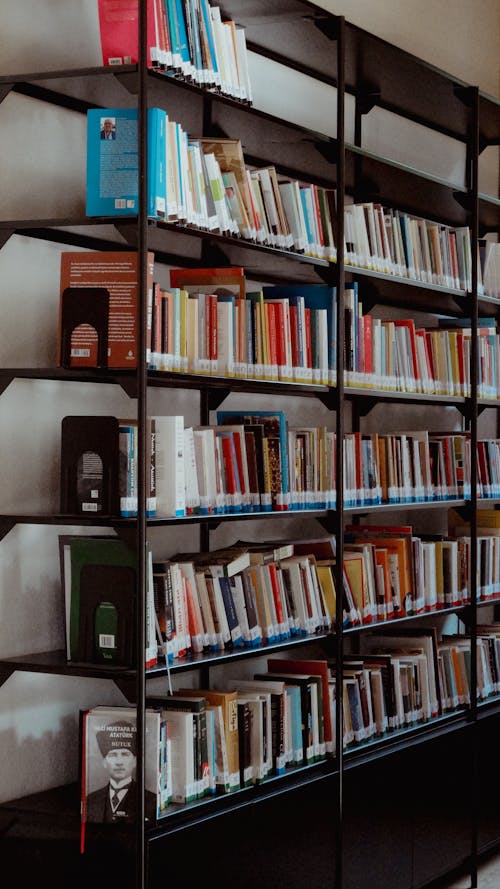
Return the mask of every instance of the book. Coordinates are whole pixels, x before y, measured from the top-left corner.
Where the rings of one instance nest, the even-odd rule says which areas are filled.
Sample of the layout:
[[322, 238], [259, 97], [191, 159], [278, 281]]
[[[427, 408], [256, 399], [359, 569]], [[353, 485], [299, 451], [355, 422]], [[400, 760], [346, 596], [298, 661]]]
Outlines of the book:
[[[97, 706], [81, 711], [81, 743], [80, 748], [82, 851], [85, 843], [86, 825], [98, 823], [118, 826], [133, 823], [137, 816], [137, 787], [136, 778], [137, 756], [137, 721], [135, 708]], [[162, 737], [160, 714], [147, 707], [145, 714], [145, 735], [144, 776], [145, 812], [147, 820], [154, 823], [161, 814], [169, 797], [168, 772], [161, 766], [169, 752], [165, 733]]]
[[[136, 577], [137, 565], [135, 553], [120, 538], [104, 537], [62, 537], [64, 574], [62, 583], [66, 598], [67, 656], [70, 661], [107, 664], [111, 666], [132, 666], [135, 662], [135, 621]], [[152, 586], [152, 572], [148, 565], [147, 578], [147, 607], [146, 666], [153, 666], [157, 659], [156, 636], [154, 621], [154, 592]]]
[[227, 771], [221, 779], [221, 788], [226, 792], [232, 792], [239, 789], [240, 783], [239, 754], [238, 731], [237, 698], [237, 692], [220, 689], [193, 689], [182, 688], [178, 689], [180, 694], [204, 696], [208, 705], [221, 707], [223, 720], [225, 740], [227, 755]]
[[[98, 11], [102, 57], [104, 66], [112, 66], [134, 64], [138, 62], [138, 9], [125, 0], [98, 0]], [[148, 8], [148, 16], [153, 10]], [[153, 52], [156, 56], [156, 47]]]
[[[138, 146], [138, 124], [137, 109], [117, 108], [88, 109], [87, 116], [86, 210], [86, 215], [90, 217], [109, 216], [128, 216], [137, 214], [139, 195]], [[147, 114], [148, 144], [148, 215], [153, 218], [164, 218], [167, 211], [167, 184], [163, 161], [166, 155], [167, 121], [166, 113], [160, 108], [149, 108]]]
[[168, 724], [169, 714], [173, 711], [189, 712], [193, 714], [193, 734], [195, 742], [193, 746], [195, 754], [194, 761], [194, 794], [197, 799], [207, 795], [210, 791], [211, 778], [209, 764], [209, 757], [207, 733], [206, 701], [203, 696], [182, 694], [175, 692], [172, 696], [148, 695], [146, 700], [147, 706], [161, 709], [165, 716]]
[[[137, 330], [138, 290], [137, 253], [125, 251], [65, 251], [61, 253], [60, 278], [60, 301], [58, 335], [58, 365], [62, 366], [66, 351], [63, 347], [63, 338], [69, 337], [68, 362], [66, 366], [98, 367], [97, 343], [98, 335], [92, 315], [85, 319], [75, 306], [63, 307], [63, 300], [77, 299], [80, 289], [104, 288], [109, 292], [109, 310], [107, 331], [107, 366], [115, 368], [137, 367], [138, 351]], [[151, 251], [148, 255], [148, 292], [152, 287], [154, 255]], [[72, 288], [66, 295], [67, 288]]]
[[156, 494], [157, 514], [165, 516], [183, 516], [186, 511], [186, 497], [184, 451], [184, 416], [158, 416], [151, 417], [155, 424], [156, 486]]

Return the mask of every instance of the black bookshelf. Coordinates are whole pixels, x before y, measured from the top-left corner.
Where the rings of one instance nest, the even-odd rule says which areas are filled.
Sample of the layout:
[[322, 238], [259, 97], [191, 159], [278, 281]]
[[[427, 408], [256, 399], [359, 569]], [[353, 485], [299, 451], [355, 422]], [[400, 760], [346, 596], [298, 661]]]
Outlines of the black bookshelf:
[[[139, 824], [126, 840], [136, 847], [133, 866], [127, 877], [135, 889], [155, 889], [164, 882], [163, 862], [194, 848], [204, 848], [231, 818], [240, 835], [261, 843], [264, 886], [278, 885], [270, 844], [265, 844], [262, 828], [276, 827], [278, 814], [286, 825], [285, 861], [279, 861], [289, 889], [305, 886], [302, 867], [317, 869], [317, 886], [343, 889], [356, 872], [351, 827], [359, 816], [351, 802], [359, 789], [377, 818], [380, 806], [390, 826], [392, 818], [375, 792], [380, 789], [372, 774], [377, 767], [391, 786], [393, 772], [413, 754], [430, 787], [435, 776], [435, 750], [453, 749], [443, 771], [455, 770], [462, 756], [462, 772], [473, 773], [471, 733], [498, 723], [499, 699], [487, 699], [472, 706], [343, 751], [341, 746], [342, 706], [337, 702], [337, 758], [298, 769], [249, 790], [172, 810], [154, 826]], [[30, 72], [0, 77], [0, 101], [11, 91], [78, 112], [118, 102], [139, 104], [140, 116], [148, 103], [175, 107], [175, 116], [202, 108], [209, 135], [227, 127], [247, 145], [249, 161], [275, 163], [284, 172], [339, 189], [337, 222], [342, 232], [344, 192], [356, 200], [373, 200], [453, 225], [470, 225], [475, 235], [500, 231], [500, 199], [478, 193], [477, 178], [460, 187], [345, 142], [343, 111], [338, 111], [336, 139], [319, 134], [180, 80], [149, 71], [143, 65]], [[376, 106], [465, 143], [474, 164], [482, 148], [500, 142], [500, 101], [306, 0], [279, 0], [275, 2], [229, 0], [222, 5], [223, 13], [245, 27], [250, 50], [316, 79], [354, 97], [357, 121]], [[184, 226], [148, 221], [143, 200], [139, 216], [124, 218], [17, 219], [0, 222], [0, 245], [16, 234], [90, 249], [138, 249], [144, 271], [146, 250], [152, 249], [159, 263], [192, 266], [209, 263], [245, 265], [247, 278], [271, 282], [328, 282], [338, 287], [340, 308], [345, 277], [359, 281], [364, 306], [384, 305], [457, 317], [470, 315], [475, 332], [478, 312], [497, 315], [500, 300], [424, 283], [346, 265], [340, 248], [337, 264]], [[136, 402], [143, 427], [149, 387], [179, 388], [199, 391], [202, 421], [232, 392], [319, 399], [334, 412], [338, 439], [344, 431], [343, 404], [352, 401], [362, 417], [378, 403], [455, 407], [466, 415], [475, 442], [478, 410], [499, 407], [500, 400], [478, 398], [474, 386], [471, 398], [363, 389], [342, 382], [343, 351], [340, 345], [337, 359], [341, 381], [338, 387], [219, 378], [148, 371], [143, 361], [136, 372], [49, 368], [5, 368], [0, 371], [0, 391], [16, 379], [120, 385]], [[341, 564], [343, 520], [368, 514], [383, 521], [386, 512], [425, 513], [457, 506], [474, 515], [476, 506], [496, 504], [496, 500], [454, 500], [357, 506], [342, 505], [343, 477], [339, 471], [338, 509], [146, 519], [144, 499], [137, 520], [106, 516], [92, 519], [79, 515], [41, 514], [0, 516], [0, 531], [4, 535], [17, 524], [108, 526], [136, 541], [141, 557], [139, 593], [144, 589], [144, 546], [148, 527], [200, 525], [207, 533], [225, 522], [314, 517], [336, 533]], [[144, 640], [141, 632], [137, 641], [138, 671], [68, 663], [64, 650], [23, 655], [0, 660], [0, 683], [16, 672], [107, 679], [116, 682], [137, 705], [142, 745], [145, 680], [198, 670], [209, 681], [211, 668], [309, 645], [333, 647], [338, 657], [337, 682], [341, 685], [343, 641], [371, 628], [363, 625], [332, 635], [292, 639], [256, 649], [216, 653], [143, 671]], [[430, 845], [426, 856], [419, 810], [412, 822], [401, 812], [405, 824], [399, 857], [401, 880], [376, 869], [369, 889], [419, 887], [454, 868], [468, 866], [473, 877], [477, 860], [477, 822], [460, 835], [472, 852], [465, 862], [447, 848], [445, 863], [438, 863]], [[58, 832], [63, 842], [78, 835], [78, 787], [65, 787], [0, 806], [0, 831], [29, 820], [28, 835]], [[372, 629], [455, 614], [462, 616], [495, 602], [478, 600], [472, 563], [472, 604], [370, 625]], [[224, 889], [245, 862], [249, 872], [240, 879], [242, 889], [254, 876], [246, 839], [233, 857], [234, 869], [216, 882]], [[302, 837], [288, 814], [286, 808], [304, 811]], [[304, 821], [315, 813], [324, 819], [314, 838]], [[387, 834], [378, 845], [390, 862], [394, 848]], [[186, 889], [176, 861], [172, 885]], [[145, 132], [141, 127], [141, 171], [145, 172]], [[499, 832], [480, 842], [480, 848], [500, 842]], [[142, 338], [145, 326], [145, 286], [142, 278]], [[466, 804], [476, 804], [466, 781]], [[469, 622], [475, 654], [475, 616]], [[313, 858], [316, 840], [323, 857]], [[421, 863], [414, 865], [416, 850], [422, 853]], [[200, 854], [200, 881], [206, 878]], [[344, 328], [339, 307], [339, 332]], [[390, 785], [387, 795], [396, 804]]]

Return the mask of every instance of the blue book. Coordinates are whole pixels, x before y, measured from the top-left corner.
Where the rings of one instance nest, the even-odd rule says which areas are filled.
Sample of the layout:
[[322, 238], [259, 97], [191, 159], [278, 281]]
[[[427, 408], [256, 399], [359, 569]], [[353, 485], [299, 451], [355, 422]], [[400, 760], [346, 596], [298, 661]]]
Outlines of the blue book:
[[148, 194], [148, 217], [153, 218], [165, 218], [166, 214], [166, 132], [168, 116], [163, 109], [155, 108], [149, 108], [148, 114], [147, 176]]
[[175, 5], [177, 21], [179, 44], [179, 50], [184, 73], [187, 74], [192, 62], [190, 54], [185, 17], [182, 0], [175, 0]]
[[204, 23], [211, 59], [211, 63], [216, 82], [220, 84], [220, 78], [218, 68], [216, 52], [214, 42], [212, 21], [209, 8], [208, 0], [200, 0], [200, 5]]
[[138, 212], [138, 126], [136, 109], [92, 109], [87, 112], [87, 193], [86, 212], [88, 216], [114, 216], [133, 215]]
[[[128, 216], [137, 214], [139, 203], [138, 147], [138, 118], [137, 109], [114, 109], [90, 109], [87, 113], [87, 162], [86, 215], [91, 216]], [[147, 178], [149, 183], [148, 194], [148, 215], [154, 218], [165, 216], [166, 193], [165, 176], [165, 149], [166, 113], [158, 109], [148, 109], [148, 119]]]

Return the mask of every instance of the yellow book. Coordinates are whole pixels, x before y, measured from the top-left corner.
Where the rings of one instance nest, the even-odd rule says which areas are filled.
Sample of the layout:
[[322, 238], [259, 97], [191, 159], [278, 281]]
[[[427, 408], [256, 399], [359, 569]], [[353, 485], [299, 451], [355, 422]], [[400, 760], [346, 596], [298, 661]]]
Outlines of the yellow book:
[[[316, 567], [318, 580], [321, 586], [325, 603], [328, 611], [332, 628], [335, 624], [336, 606], [336, 593], [332, 568], [328, 565], [317, 562]], [[330, 564], [333, 566], [333, 562]]]

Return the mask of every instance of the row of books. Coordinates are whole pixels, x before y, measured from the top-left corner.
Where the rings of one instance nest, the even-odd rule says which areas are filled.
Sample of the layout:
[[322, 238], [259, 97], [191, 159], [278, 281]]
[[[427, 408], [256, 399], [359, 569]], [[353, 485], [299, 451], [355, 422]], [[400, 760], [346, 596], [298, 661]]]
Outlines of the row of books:
[[236, 267], [223, 269], [170, 270], [170, 288], [153, 287], [151, 305], [148, 348], [149, 366], [153, 369], [235, 377], [327, 384], [335, 380], [336, 350], [336, 289], [324, 285], [265, 287], [258, 291], [246, 291], [243, 269]]
[[[322, 699], [329, 691], [325, 669], [318, 670], [318, 662], [269, 660], [266, 671], [249, 680], [226, 680], [223, 685], [214, 689], [181, 688], [168, 695], [149, 695], [146, 699], [146, 754], [145, 789], [146, 814], [151, 819], [160, 817], [170, 803], [183, 804], [217, 793], [230, 793], [283, 773], [291, 766], [316, 762], [333, 750], [332, 701]], [[102, 772], [101, 760], [111, 752], [128, 751], [135, 757], [136, 745], [136, 716], [134, 708], [98, 706], [82, 712], [82, 788], [82, 822], [104, 821], [104, 805], [95, 805]]]
[[[469, 705], [471, 701], [471, 638], [461, 634], [439, 636], [435, 627], [397, 629], [361, 637], [361, 653], [344, 658], [343, 696], [344, 746], [355, 745], [383, 735], [388, 731], [410, 727]], [[477, 696], [483, 700], [497, 695], [500, 688], [500, 623], [478, 625], [477, 652]]]
[[385, 208], [379, 203], [366, 202], [357, 204], [348, 204], [345, 209], [345, 256], [348, 264], [451, 289], [471, 290], [472, 284], [471, 234], [468, 226], [452, 227], [390, 208]]
[[[154, 281], [154, 254], [148, 254], [148, 317], [146, 359], [151, 370], [186, 372], [205, 375], [331, 385], [336, 385], [337, 319], [337, 289], [324, 285], [298, 285], [266, 286], [258, 291], [247, 291], [243, 267], [171, 269], [168, 289]], [[345, 288], [345, 385], [426, 394], [470, 396], [471, 338], [470, 319], [440, 320], [435, 328], [418, 328], [412, 319], [379, 319], [363, 313], [356, 281]], [[130, 252], [65, 252], [61, 255], [59, 341], [59, 363], [71, 366], [98, 366], [98, 337], [108, 333], [107, 366], [112, 367], [135, 367], [137, 363], [137, 254]], [[480, 318], [478, 329], [478, 396], [495, 399], [500, 393], [500, 341], [495, 318]], [[82, 287], [88, 301], [88, 324], [82, 314]], [[70, 331], [64, 327], [64, 312], [76, 323]], [[97, 330], [99, 317], [106, 317], [106, 330]], [[62, 343], [69, 339], [68, 356], [64, 359]]]
[[[295, 510], [318, 510], [336, 507], [336, 433], [323, 426], [289, 426], [284, 410], [244, 412], [238, 409], [217, 412], [214, 425], [185, 426], [183, 415], [147, 417], [146, 502], [148, 517], [173, 517]], [[344, 505], [349, 508], [387, 504], [406, 504], [470, 498], [471, 445], [469, 432], [454, 431], [434, 433], [424, 430], [387, 433], [345, 433], [343, 445]], [[62, 490], [61, 511], [68, 512], [137, 516], [138, 495], [138, 420], [96, 416], [63, 417], [61, 440]], [[500, 497], [500, 439], [480, 439], [477, 443], [477, 496], [483, 499]], [[87, 453], [99, 457], [79, 464], [73, 445], [75, 434], [89, 444]]]
[[[230, 547], [210, 552], [184, 553], [154, 561], [148, 546], [146, 664], [149, 668], [162, 658], [168, 661], [214, 651], [265, 645], [279, 640], [334, 631], [336, 623], [336, 540], [331, 536], [310, 540], [294, 539], [253, 544], [241, 541]], [[470, 601], [471, 538], [469, 526], [450, 522], [449, 536], [415, 536], [411, 526], [351, 525], [346, 527], [342, 580], [343, 627], [367, 625], [464, 605]], [[68, 661], [130, 667], [135, 661], [134, 634], [134, 606], [137, 577], [137, 556], [117, 537], [60, 535], [59, 540]], [[486, 524], [491, 514], [485, 510], [485, 527], [479, 526], [477, 544], [477, 601], [490, 602], [500, 595], [500, 528]]]
[[[179, 553], [167, 559], [153, 562], [154, 599], [160, 638], [159, 654], [171, 660], [203, 652], [232, 649], [245, 646], [254, 648], [283, 639], [331, 631], [335, 618], [335, 588], [332, 570], [336, 560], [318, 564], [313, 543], [293, 541], [258, 549], [240, 545], [210, 552]], [[331, 541], [325, 540], [322, 547], [331, 551]]]
[[[379, 319], [363, 313], [357, 285], [345, 289], [345, 384], [371, 388], [379, 388], [412, 393], [471, 396], [471, 319], [439, 319], [436, 328], [418, 328], [413, 319]], [[500, 342], [495, 318], [479, 317], [478, 322], [478, 340], [477, 385], [478, 397], [497, 398], [500, 392]]]
[[[235, 139], [193, 138], [161, 108], [149, 108], [148, 113], [147, 200], [149, 217], [240, 237], [280, 249], [293, 249], [334, 260], [332, 190], [279, 176], [273, 165], [257, 168], [245, 165], [240, 141]], [[136, 109], [90, 109], [87, 115], [87, 171], [86, 212], [88, 216], [129, 215], [138, 210], [138, 118]], [[299, 237], [296, 227], [299, 223], [303, 233]]]
[[[172, 76], [181, 77], [200, 86], [216, 90], [242, 101], [251, 102], [251, 90], [244, 28], [223, 17], [220, 8], [211, 4], [208, 0], [147, 0], [147, 65], [155, 70]], [[98, 0], [101, 45], [104, 64], [113, 66], [138, 63], [138, 33], [139, 1], [117, 4], [115, 0]]]
[[[286, 773], [289, 768], [317, 762], [336, 750], [336, 667], [333, 659], [267, 658], [266, 668], [247, 679], [227, 678], [217, 689], [181, 688], [168, 695], [151, 695], [146, 698], [146, 742], [145, 799], [147, 816], [152, 819], [162, 816], [170, 803], [185, 804], [215, 793], [229, 793]], [[360, 653], [344, 656], [342, 699], [343, 733], [342, 742], [345, 749], [376, 740], [467, 706], [471, 700], [471, 639], [464, 634], [446, 635], [440, 638], [435, 627], [394, 630], [362, 636]], [[109, 788], [100, 789], [102, 767], [99, 761], [111, 754], [134, 760], [136, 749], [136, 714], [134, 708], [98, 706], [83, 712], [81, 721], [82, 779], [82, 823], [105, 820], [104, 794], [107, 798]], [[484, 701], [500, 692], [500, 623], [478, 625], [477, 652], [477, 695]], [[135, 812], [124, 811], [118, 813], [132, 821]]]

